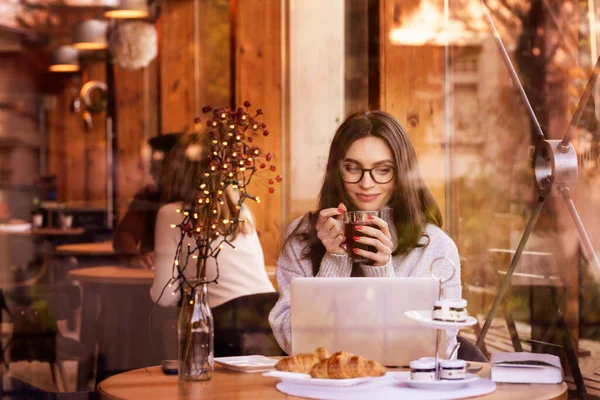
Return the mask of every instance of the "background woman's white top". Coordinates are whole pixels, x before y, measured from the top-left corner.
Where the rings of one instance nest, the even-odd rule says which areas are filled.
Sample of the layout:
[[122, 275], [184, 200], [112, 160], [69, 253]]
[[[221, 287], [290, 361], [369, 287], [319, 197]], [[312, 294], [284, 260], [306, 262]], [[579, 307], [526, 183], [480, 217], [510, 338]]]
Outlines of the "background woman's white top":
[[[276, 291], [269, 279], [265, 268], [263, 251], [255, 229], [250, 233], [245, 235], [240, 233], [232, 243], [236, 248], [235, 250], [226, 244], [218, 256], [219, 272], [218, 286], [213, 283], [208, 286], [209, 301], [211, 307], [215, 307], [235, 298], [246, 295]], [[183, 207], [179, 201], [162, 206], [157, 215], [155, 234], [155, 278], [150, 291], [153, 301], [162, 306], [172, 306], [177, 304], [180, 295], [176, 284], [163, 290], [172, 277], [174, 259], [180, 234], [179, 228], [172, 229], [169, 225], [181, 223], [183, 215], [175, 211]], [[216, 277], [216, 263], [214, 258], [209, 258], [207, 276], [210, 281]], [[195, 263], [190, 263], [186, 271], [186, 276], [194, 277], [196, 273]], [[183, 245], [183, 250], [187, 253], [187, 243], [196, 248], [194, 239], [186, 236]]]

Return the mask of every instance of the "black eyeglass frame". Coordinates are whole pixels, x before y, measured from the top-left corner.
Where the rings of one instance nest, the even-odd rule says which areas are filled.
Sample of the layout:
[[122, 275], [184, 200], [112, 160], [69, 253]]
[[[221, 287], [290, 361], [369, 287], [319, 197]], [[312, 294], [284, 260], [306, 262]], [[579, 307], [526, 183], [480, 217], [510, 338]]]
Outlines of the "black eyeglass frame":
[[[370, 177], [375, 183], [380, 184], [385, 184], [391, 182], [395, 178], [396, 170], [393, 166], [378, 166], [370, 169], [358, 168], [362, 171], [359, 179], [355, 181], [349, 181], [344, 178], [342, 170], [344, 166], [343, 163], [340, 163], [339, 168], [340, 177], [344, 182], [352, 184], [359, 183], [363, 178], [365, 172], [369, 172]], [[393, 172], [390, 179], [384, 182], [379, 182], [374, 176], [372, 171], [377, 168], [381, 168], [386, 167], [391, 168]]]

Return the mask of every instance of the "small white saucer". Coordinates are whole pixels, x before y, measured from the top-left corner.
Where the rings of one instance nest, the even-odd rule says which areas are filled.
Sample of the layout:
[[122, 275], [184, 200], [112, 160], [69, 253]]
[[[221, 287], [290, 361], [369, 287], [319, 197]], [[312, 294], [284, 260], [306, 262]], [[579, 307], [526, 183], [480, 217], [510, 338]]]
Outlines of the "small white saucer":
[[262, 372], [269, 371], [273, 369], [278, 360], [260, 355], [251, 355], [247, 356], [217, 357], [213, 361], [225, 368], [243, 372]]
[[440, 329], [450, 329], [455, 328], [468, 327], [477, 324], [477, 319], [471, 316], [467, 316], [465, 321], [461, 322], [449, 322], [434, 320], [432, 318], [432, 310], [416, 310], [414, 311], [406, 311], [405, 316], [417, 322], [422, 326], [429, 328]]
[[410, 379], [410, 372], [400, 372], [392, 374], [394, 379], [413, 388], [428, 390], [449, 390], [462, 387], [478, 381], [480, 378], [474, 374], [467, 373], [465, 379], [457, 380], [421, 381], [415, 381]]

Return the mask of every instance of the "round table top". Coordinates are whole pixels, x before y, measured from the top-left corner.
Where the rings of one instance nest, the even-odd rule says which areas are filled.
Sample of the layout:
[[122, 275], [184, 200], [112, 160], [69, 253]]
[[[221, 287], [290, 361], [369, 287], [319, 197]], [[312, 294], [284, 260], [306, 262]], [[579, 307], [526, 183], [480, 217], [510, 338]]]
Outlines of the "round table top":
[[102, 266], [98, 267], [82, 268], [69, 271], [69, 276], [73, 279], [85, 283], [96, 283], [119, 285], [148, 285], [152, 284], [154, 277], [154, 271], [152, 270], [137, 268], [130, 268], [114, 266]]
[[55, 253], [59, 255], [84, 255], [97, 256], [112, 255], [116, 254], [113, 248], [113, 245], [111, 241], [107, 241], [103, 242], [87, 243], [69, 244], [61, 245], [56, 247]]
[[[277, 391], [275, 387], [278, 379], [270, 377], [265, 377], [260, 373], [247, 373], [228, 370], [216, 365], [212, 380], [202, 382], [179, 382], [177, 375], [165, 375], [158, 366], [134, 370], [113, 376], [101, 382], [97, 388], [101, 399], [193, 399], [234, 399], [238, 400], [251, 399], [277, 399], [296, 398]], [[557, 384], [511, 384], [497, 383], [497, 390], [489, 395], [477, 397], [477, 399], [494, 400], [501, 400], [515, 398], [540, 399], [548, 400], [555, 399], [567, 399], [567, 383]], [[482, 370], [477, 374], [481, 377], [490, 378], [489, 363], [472, 363], [474, 365], [482, 365]]]

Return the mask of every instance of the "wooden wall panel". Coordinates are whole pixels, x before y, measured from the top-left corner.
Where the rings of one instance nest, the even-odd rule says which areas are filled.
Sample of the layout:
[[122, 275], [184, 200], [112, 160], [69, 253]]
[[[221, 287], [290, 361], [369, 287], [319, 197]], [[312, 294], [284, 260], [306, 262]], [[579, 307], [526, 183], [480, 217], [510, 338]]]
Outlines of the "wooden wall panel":
[[[274, 163], [279, 166], [282, 164], [281, 149], [281, 15], [280, 2], [266, 2], [259, 0], [237, 0], [236, 5], [236, 25], [235, 32], [237, 40], [236, 46], [235, 97], [237, 105], [248, 99], [255, 107], [263, 109], [265, 114], [263, 120], [268, 126], [271, 135], [256, 142], [265, 150], [272, 151], [274, 155]], [[274, 264], [280, 248], [279, 244], [281, 232], [281, 190], [278, 186], [274, 194], [269, 194], [267, 186], [256, 182], [251, 192], [261, 197], [261, 205], [248, 202], [256, 218], [257, 225], [267, 264]]]
[[201, 114], [201, 108], [206, 105], [211, 105], [216, 108], [230, 106], [231, 100], [231, 73], [230, 69], [231, 51], [230, 47], [231, 31], [228, 2], [208, 2], [204, 0], [182, 0], [166, 3], [161, 14], [160, 25], [161, 133], [184, 131], [191, 132], [194, 127], [193, 119]]
[[115, 206], [117, 210], [117, 221], [123, 216], [131, 200], [135, 194], [145, 183], [146, 160], [143, 159], [142, 150], [146, 141], [157, 133], [157, 119], [150, 114], [155, 115], [156, 92], [153, 88], [156, 84], [152, 79], [157, 76], [156, 71], [157, 65], [155, 60], [147, 67], [140, 70], [127, 70], [115, 66], [115, 100], [117, 111], [116, 119], [117, 141], [117, 155], [116, 159], [117, 179], [116, 185], [118, 198]]
[[[445, 221], [448, 216], [444, 215], [445, 203], [444, 130], [444, 93], [443, 89], [444, 69], [444, 48], [439, 46], [409, 46], [392, 44], [389, 39], [391, 29], [397, 25], [394, 21], [394, 7], [397, 2], [390, 0], [381, 0], [380, 47], [381, 87], [381, 108], [395, 116], [407, 131], [416, 151], [421, 171], [441, 209]], [[402, 3], [402, 13], [407, 13], [419, 4], [421, 0], [407, 0]]]
[[[85, 143], [85, 181], [86, 185], [85, 189], [85, 199], [87, 203], [96, 207], [102, 208], [106, 207], [106, 178], [107, 174], [106, 163], [106, 112], [95, 114], [92, 115], [93, 127], [84, 133]], [[106, 82], [106, 70], [104, 62], [93, 62], [88, 65], [86, 75], [88, 79], [102, 82]]]
[[194, 0], [182, 0], [165, 2], [161, 9], [161, 13], [159, 25], [160, 38], [159, 45], [160, 71], [161, 133], [185, 131], [191, 131], [194, 125], [194, 119], [196, 115], [194, 96]]

